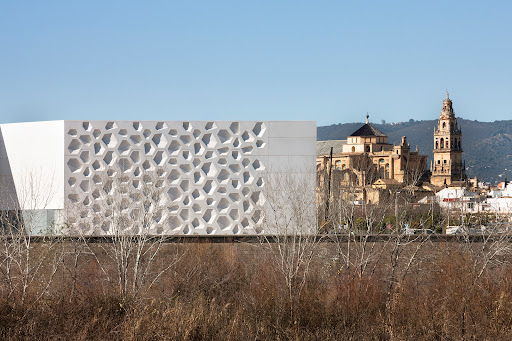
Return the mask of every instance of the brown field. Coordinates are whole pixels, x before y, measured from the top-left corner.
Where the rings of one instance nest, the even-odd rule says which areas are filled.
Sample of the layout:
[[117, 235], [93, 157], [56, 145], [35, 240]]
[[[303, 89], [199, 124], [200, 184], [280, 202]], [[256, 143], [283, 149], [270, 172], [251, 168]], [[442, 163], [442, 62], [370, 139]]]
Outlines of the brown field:
[[[311, 340], [370, 339], [413, 340], [468, 339], [487, 340], [512, 339], [512, 274], [509, 245], [507, 241], [461, 242], [433, 242], [428, 239], [409, 243], [397, 239], [392, 241], [323, 243], [314, 246], [310, 265], [281, 257], [276, 253], [276, 244], [242, 243], [183, 243], [165, 244], [152, 262], [146, 256], [139, 263], [150, 265], [146, 278], [133, 288], [132, 282], [134, 259], [129, 257], [125, 281], [131, 289], [123, 292], [120, 287], [118, 266], [109, 243], [86, 244], [82, 241], [54, 241], [31, 244], [30, 252], [8, 253], [6, 248], [15, 241], [3, 241], [0, 316], [0, 338], [4, 340], [34, 339], [93, 340]], [[286, 276], [283, 269], [295, 271], [293, 276]], [[170, 265], [158, 279], [156, 274]], [[283, 266], [284, 258], [291, 266]]]

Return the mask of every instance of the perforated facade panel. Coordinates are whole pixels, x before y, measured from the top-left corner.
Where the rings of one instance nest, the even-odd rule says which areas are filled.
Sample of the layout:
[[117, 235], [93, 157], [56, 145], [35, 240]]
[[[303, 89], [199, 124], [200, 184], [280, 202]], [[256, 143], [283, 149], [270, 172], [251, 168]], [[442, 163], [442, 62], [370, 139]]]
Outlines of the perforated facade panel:
[[[220, 121], [203, 122], [171, 121], [56, 121], [0, 125], [5, 143], [1, 141], [6, 154], [0, 161], [4, 175], [15, 183], [17, 200], [21, 209], [60, 210], [62, 219], [78, 233], [85, 235], [108, 235], [122, 230], [128, 233], [138, 233], [142, 227], [156, 234], [200, 235], [213, 234], [252, 234], [264, 232], [262, 221], [267, 205], [265, 197], [265, 180], [273, 175], [286, 173], [293, 177], [305, 179], [314, 199], [315, 192], [316, 123], [311, 122], [241, 121], [234, 122]], [[48, 188], [38, 192], [57, 194], [50, 207], [39, 203], [31, 208], [24, 204], [38, 200], [20, 200], [26, 194], [19, 191], [24, 185], [23, 173], [27, 171], [22, 161], [27, 161], [35, 170], [39, 169], [46, 179]], [[22, 131], [30, 131], [32, 139], [28, 142]]]

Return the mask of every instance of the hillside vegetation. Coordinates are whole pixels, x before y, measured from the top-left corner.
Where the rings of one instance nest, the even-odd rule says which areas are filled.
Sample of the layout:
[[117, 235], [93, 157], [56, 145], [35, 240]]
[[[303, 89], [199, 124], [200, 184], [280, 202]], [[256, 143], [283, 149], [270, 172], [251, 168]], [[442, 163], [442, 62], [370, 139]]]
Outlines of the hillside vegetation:
[[[501, 181], [507, 178], [512, 180], [512, 120], [489, 122], [480, 122], [458, 118], [458, 123], [462, 130], [463, 158], [466, 162], [467, 174], [471, 177], [478, 176], [479, 179], [493, 183]], [[413, 150], [417, 145], [421, 154], [428, 155], [429, 159], [428, 164], [432, 158], [433, 140], [433, 133], [438, 120], [412, 121], [393, 124], [372, 124], [378, 129], [388, 135], [390, 143], [399, 143], [402, 136], [406, 136]], [[320, 126], [317, 130], [319, 140], [344, 139], [362, 125], [362, 123], [348, 123], [346, 124], [336, 124], [328, 126]]]

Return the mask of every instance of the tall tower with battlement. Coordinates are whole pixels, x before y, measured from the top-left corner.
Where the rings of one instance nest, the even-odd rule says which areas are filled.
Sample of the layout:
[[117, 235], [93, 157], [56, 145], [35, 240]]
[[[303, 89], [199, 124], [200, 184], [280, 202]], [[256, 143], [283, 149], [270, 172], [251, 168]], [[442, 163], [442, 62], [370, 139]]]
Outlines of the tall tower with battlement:
[[445, 186], [453, 185], [457, 182], [465, 181], [466, 177], [465, 170], [465, 166], [462, 159], [461, 130], [458, 126], [448, 91], [447, 96], [443, 103], [443, 107], [438, 121], [438, 125], [434, 132], [434, 148], [433, 152], [434, 156], [431, 165], [431, 183], [438, 186]]

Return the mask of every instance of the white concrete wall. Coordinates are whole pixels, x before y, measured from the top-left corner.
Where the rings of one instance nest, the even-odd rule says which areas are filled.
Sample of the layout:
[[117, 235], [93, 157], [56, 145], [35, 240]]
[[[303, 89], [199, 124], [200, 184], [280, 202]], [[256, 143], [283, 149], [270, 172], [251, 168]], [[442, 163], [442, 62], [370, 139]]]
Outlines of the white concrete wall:
[[[21, 208], [27, 210], [58, 210], [64, 208], [64, 157], [63, 153], [64, 147], [64, 121], [48, 121], [46, 122], [39, 122], [4, 124], [0, 125], [1, 136], [0, 147], [0, 172], [4, 180], [12, 179], [14, 185], [16, 198]], [[8, 209], [16, 208], [11, 201]]]
[[268, 122], [269, 132], [269, 151], [268, 170], [265, 175], [267, 186], [263, 192], [266, 197], [265, 215], [262, 223], [265, 233], [274, 234], [283, 233], [287, 234], [306, 233], [312, 232], [316, 224], [316, 205], [315, 198], [316, 184], [316, 122], [292, 122], [282, 121], [280, 122]]
[[[112, 234], [122, 225], [126, 231], [132, 231], [142, 224], [140, 212], [140, 201], [134, 200], [132, 194], [144, 189], [144, 175], [151, 177], [161, 190], [161, 197], [151, 211], [151, 232], [162, 234], [246, 234], [263, 233], [267, 230], [263, 220], [264, 212], [267, 208], [265, 183], [280, 175], [302, 183], [301, 196], [312, 199], [313, 204], [304, 209], [314, 218], [316, 139], [316, 122], [239, 121], [235, 122], [217, 121], [213, 122], [155, 121], [66, 121], [64, 155], [66, 208], [70, 220], [81, 234], [91, 235]], [[128, 184], [125, 193], [105, 190], [107, 183], [121, 179], [120, 175], [126, 175]], [[120, 210], [122, 199], [126, 202], [127, 207], [124, 213]], [[131, 218], [121, 223], [119, 218], [124, 214]], [[283, 208], [283, 215], [289, 215], [289, 208]], [[111, 199], [120, 200], [118, 205]]]

